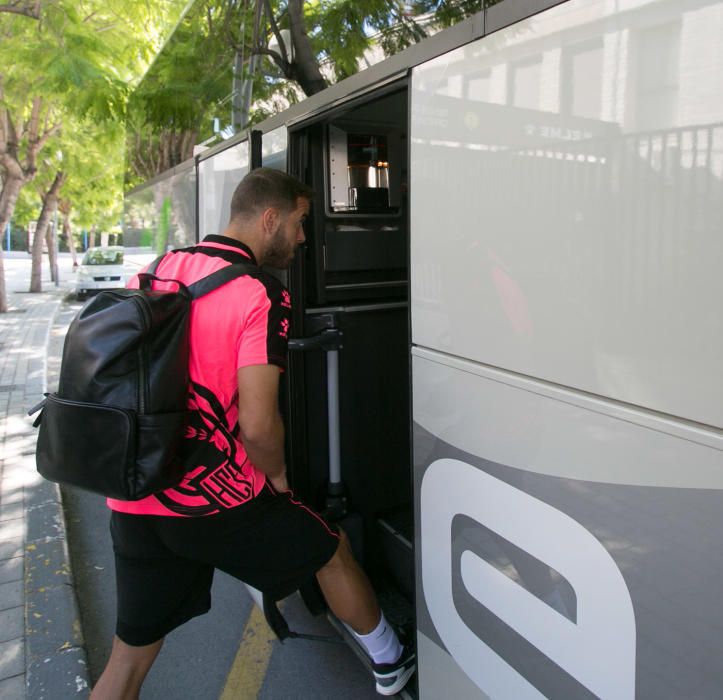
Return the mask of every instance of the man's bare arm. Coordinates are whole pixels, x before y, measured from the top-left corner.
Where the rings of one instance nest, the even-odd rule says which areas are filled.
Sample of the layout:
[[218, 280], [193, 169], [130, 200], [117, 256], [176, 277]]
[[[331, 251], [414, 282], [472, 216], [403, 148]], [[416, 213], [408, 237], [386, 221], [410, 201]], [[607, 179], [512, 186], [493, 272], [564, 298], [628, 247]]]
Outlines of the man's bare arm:
[[283, 491], [288, 489], [284, 447], [284, 428], [279, 409], [278, 400], [280, 369], [274, 365], [255, 365], [238, 369], [239, 407], [239, 424], [241, 440], [252, 463], [267, 476], [276, 490]]

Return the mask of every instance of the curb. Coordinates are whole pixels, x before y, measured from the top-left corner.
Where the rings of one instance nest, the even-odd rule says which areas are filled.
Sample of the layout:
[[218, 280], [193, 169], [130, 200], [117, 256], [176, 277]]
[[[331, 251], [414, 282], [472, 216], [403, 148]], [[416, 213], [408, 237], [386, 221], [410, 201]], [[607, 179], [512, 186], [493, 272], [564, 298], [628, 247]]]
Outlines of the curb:
[[90, 687], [84, 639], [82, 633], [75, 587], [72, 575], [66, 537], [65, 519], [58, 484], [44, 481], [39, 484], [26, 504], [26, 518], [27, 534], [24, 577], [25, 597], [26, 689], [29, 700], [63, 700], [67, 698], [86, 697]]
[[[63, 700], [88, 696], [90, 686], [86, 651], [81, 625], [75, 585], [72, 573], [68, 548], [64, 508], [59, 486], [38, 476], [38, 482], [33, 489], [25, 491], [26, 539], [24, 559], [26, 692], [28, 700]], [[43, 351], [45, 359], [44, 389], [47, 390], [49, 370], [48, 357], [53, 330], [63, 301], [59, 298], [48, 322]], [[25, 466], [28, 473], [35, 473], [34, 455], [29, 455]]]

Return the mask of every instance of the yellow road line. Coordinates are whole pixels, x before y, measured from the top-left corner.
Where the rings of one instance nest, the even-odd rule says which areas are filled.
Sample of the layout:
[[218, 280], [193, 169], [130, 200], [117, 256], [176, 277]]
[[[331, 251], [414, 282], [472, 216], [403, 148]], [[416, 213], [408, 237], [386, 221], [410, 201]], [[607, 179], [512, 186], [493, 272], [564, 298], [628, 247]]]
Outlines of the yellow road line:
[[254, 700], [257, 696], [265, 677], [272, 651], [272, 644], [276, 637], [268, 626], [262, 613], [257, 605], [253, 605], [251, 613], [245, 627], [237, 653], [226, 680], [224, 688], [218, 700]]

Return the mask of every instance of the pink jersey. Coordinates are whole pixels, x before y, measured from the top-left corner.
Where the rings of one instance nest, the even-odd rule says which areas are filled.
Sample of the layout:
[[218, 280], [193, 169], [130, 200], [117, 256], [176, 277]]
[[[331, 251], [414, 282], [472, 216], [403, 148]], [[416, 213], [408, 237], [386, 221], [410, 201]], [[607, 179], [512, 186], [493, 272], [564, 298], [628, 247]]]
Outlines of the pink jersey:
[[[265, 485], [265, 475], [249, 461], [239, 436], [237, 370], [244, 366], [274, 364], [285, 370], [291, 306], [289, 293], [277, 279], [261, 271], [259, 275], [240, 277], [193, 302], [190, 321], [190, 417], [183, 444], [182, 455], [187, 472], [181, 483], [175, 487], [137, 501], [106, 500], [111, 509], [127, 513], [174, 516], [196, 516], [209, 515], [243, 504], [256, 496]], [[170, 252], [159, 265], [157, 276], [190, 284], [233, 262], [255, 262], [252, 250], [227, 236], [207, 236], [198, 246]], [[155, 282], [154, 289], [176, 288]], [[130, 288], [139, 286], [137, 276], [129, 284]]]

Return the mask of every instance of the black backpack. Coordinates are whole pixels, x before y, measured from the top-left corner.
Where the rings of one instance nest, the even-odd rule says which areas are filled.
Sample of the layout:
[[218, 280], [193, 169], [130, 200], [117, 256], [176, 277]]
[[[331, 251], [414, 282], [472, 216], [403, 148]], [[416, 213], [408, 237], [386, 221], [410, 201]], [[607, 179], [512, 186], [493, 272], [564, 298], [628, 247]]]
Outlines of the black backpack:
[[[43, 409], [35, 424], [40, 426], [36, 455], [37, 470], [47, 479], [76, 486], [114, 498], [136, 500], [178, 484], [185, 473], [177, 453], [186, 424], [188, 392], [189, 323], [191, 302], [240, 276], [259, 274], [257, 265], [238, 263], [229, 265], [188, 286], [174, 280], [165, 280], [154, 275], [162, 257], [155, 260], [145, 273], [139, 274], [140, 288], [102, 291], [85, 305], [71, 323], [64, 344], [58, 391], [47, 396], [31, 413]], [[173, 292], [152, 290], [152, 280], [175, 283], [179, 289]]]

